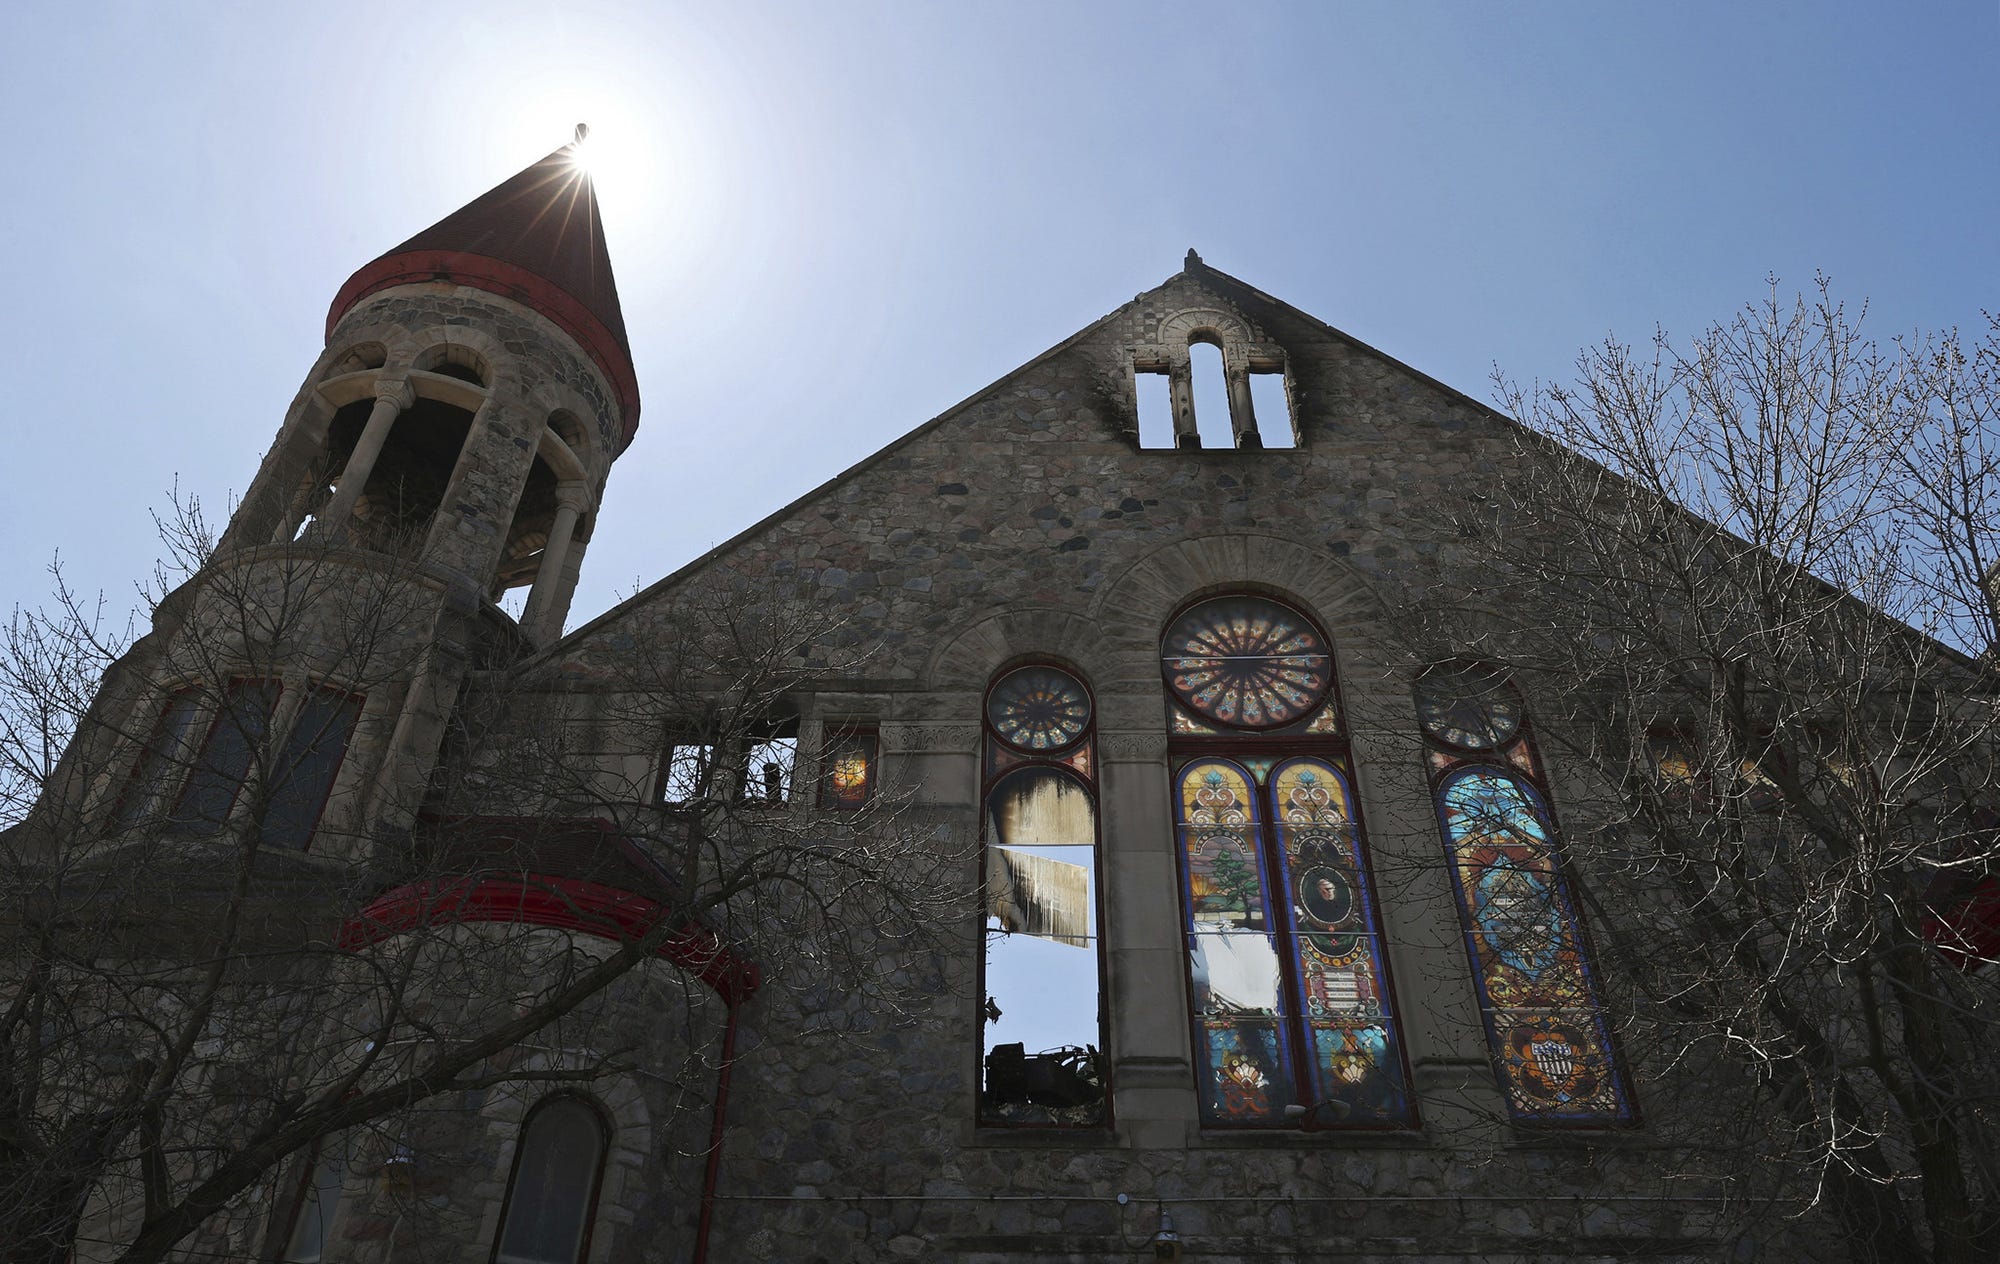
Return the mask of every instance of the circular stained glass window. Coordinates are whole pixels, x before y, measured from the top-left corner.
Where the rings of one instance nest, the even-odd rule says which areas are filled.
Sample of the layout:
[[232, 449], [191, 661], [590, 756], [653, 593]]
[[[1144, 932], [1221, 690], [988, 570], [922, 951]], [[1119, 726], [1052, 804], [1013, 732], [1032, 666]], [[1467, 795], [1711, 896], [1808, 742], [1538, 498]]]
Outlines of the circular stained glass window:
[[1009, 673], [992, 689], [987, 702], [988, 721], [1002, 739], [1019, 749], [1037, 754], [1066, 748], [1081, 736], [1090, 720], [1091, 702], [1082, 684], [1070, 674], [1049, 666], [1028, 666]]
[[1171, 625], [1163, 642], [1163, 666], [1168, 686], [1179, 701], [1196, 715], [1225, 725], [1254, 729], [1277, 728], [1305, 718], [1325, 699], [1331, 680], [1331, 656], [1325, 640], [1302, 615], [1274, 602], [1256, 597], [1234, 596], [1204, 601], [1185, 612]]
[[1417, 687], [1419, 716], [1426, 732], [1436, 740], [1466, 749], [1490, 749], [1508, 744], [1519, 730], [1524, 708], [1519, 692], [1500, 670], [1481, 663], [1450, 663], [1431, 668], [1420, 677]]

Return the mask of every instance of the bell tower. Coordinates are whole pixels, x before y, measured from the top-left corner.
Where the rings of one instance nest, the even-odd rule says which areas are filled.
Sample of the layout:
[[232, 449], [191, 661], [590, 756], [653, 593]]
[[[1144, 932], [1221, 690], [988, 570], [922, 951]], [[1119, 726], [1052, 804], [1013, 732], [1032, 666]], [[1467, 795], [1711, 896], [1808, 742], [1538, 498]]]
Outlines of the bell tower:
[[[243, 500], [207, 561], [155, 608], [152, 629], [107, 673], [56, 793], [42, 804], [118, 834], [221, 839], [255, 827], [267, 843], [335, 860], [360, 854], [369, 839], [406, 828], [419, 809], [467, 674], [559, 638], [610, 468], [636, 432], [638, 390], [594, 190], [571, 145], [552, 153], [353, 273], [332, 301], [325, 342]], [[501, 604], [526, 590], [517, 619]]]
[[519, 626], [530, 643], [540, 645], [559, 636], [610, 465], [630, 442], [639, 416], [638, 389], [594, 190], [573, 146], [565, 146], [358, 270], [337, 293], [327, 318], [327, 343], [223, 541], [224, 551], [304, 540], [399, 555], [497, 601], [511, 589], [530, 588]]

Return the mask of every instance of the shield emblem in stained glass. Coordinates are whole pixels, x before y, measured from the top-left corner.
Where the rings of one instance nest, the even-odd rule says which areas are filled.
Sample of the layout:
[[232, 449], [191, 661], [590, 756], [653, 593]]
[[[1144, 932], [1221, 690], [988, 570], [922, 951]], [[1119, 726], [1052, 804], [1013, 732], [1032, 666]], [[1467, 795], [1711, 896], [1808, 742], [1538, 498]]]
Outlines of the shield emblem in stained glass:
[[1091, 716], [1091, 700], [1078, 679], [1056, 668], [1038, 665], [1020, 668], [1001, 679], [988, 696], [987, 709], [989, 723], [1002, 740], [1020, 750], [1038, 754], [1058, 751], [1071, 745], [1084, 733]]
[[1417, 685], [1419, 716], [1426, 732], [1436, 740], [1464, 749], [1489, 750], [1506, 745], [1519, 731], [1524, 708], [1519, 692], [1501, 672], [1487, 665], [1472, 663], [1447, 663], [1432, 668], [1421, 675]]
[[1324, 638], [1302, 615], [1277, 603], [1256, 597], [1230, 596], [1203, 602], [1186, 611], [1171, 625], [1163, 642], [1163, 669], [1169, 688], [1184, 707], [1203, 718], [1236, 728], [1269, 729], [1287, 726], [1310, 715], [1327, 695], [1331, 680], [1331, 656]]

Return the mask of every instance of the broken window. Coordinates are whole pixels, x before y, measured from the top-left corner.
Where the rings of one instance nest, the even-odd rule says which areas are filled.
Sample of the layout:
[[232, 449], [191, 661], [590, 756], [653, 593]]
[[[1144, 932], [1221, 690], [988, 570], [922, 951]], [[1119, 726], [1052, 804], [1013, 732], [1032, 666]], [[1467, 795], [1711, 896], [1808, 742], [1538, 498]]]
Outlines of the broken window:
[[798, 740], [795, 733], [761, 738], [750, 743], [744, 759], [742, 796], [747, 803], [772, 807], [781, 806], [788, 801], [796, 767]]
[[986, 712], [984, 891], [980, 1024], [983, 1032], [980, 1123], [1094, 1126], [1107, 1121], [1102, 1014], [1102, 947], [1098, 916], [1097, 826], [1091, 698], [1079, 679], [1058, 667], [1034, 664], [1007, 672], [989, 690]]
[[660, 779], [660, 801], [667, 806], [693, 806], [708, 797], [711, 779], [716, 772], [717, 748], [713, 742], [690, 739], [672, 741], [667, 746]]
[[1253, 367], [1248, 376], [1248, 386], [1258, 434], [1263, 447], [1269, 449], [1296, 448], [1298, 442], [1290, 407], [1285, 378], [1282, 370], [1260, 370]]
[[609, 1136], [602, 1115], [591, 1103], [572, 1094], [546, 1097], [531, 1110], [523, 1122], [503, 1209], [493, 1257], [497, 1264], [574, 1264], [585, 1257]]

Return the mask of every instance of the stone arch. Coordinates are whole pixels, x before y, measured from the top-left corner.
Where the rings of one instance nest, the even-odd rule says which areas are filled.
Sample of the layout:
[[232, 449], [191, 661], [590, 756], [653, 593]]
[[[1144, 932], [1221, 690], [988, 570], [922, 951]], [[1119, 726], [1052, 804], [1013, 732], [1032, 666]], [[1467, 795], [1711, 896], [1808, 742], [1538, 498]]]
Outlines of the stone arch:
[[976, 720], [978, 701], [996, 672], [1011, 664], [1033, 658], [1064, 663], [1094, 683], [1106, 666], [1101, 650], [1106, 631], [1095, 618], [1055, 607], [1024, 605], [998, 610], [963, 628], [932, 651], [921, 675], [928, 689], [963, 692], [972, 699], [965, 719]]
[[317, 376], [322, 380], [352, 373], [383, 370], [388, 358], [388, 348], [380, 341], [371, 339], [349, 344], [338, 350], [331, 348], [323, 360]]
[[1258, 341], [1256, 334], [1242, 318], [1219, 307], [1202, 306], [1183, 309], [1164, 318], [1160, 323], [1159, 340], [1162, 344], [1184, 348], [1192, 341], [1206, 341], [1225, 349], [1225, 355], [1229, 347]]
[[400, 340], [413, 349], [408, 362], [413, 371], [438, 372], [438, 365], [463, 364], [474, 356], [481, 375], [481, 390], [491, 393], [503, 382], [518, 389], [520, 374], [516, 356], [509, 352], [499, 339], [486, 331], [470, 325], [445, 325], [408, 329]]

